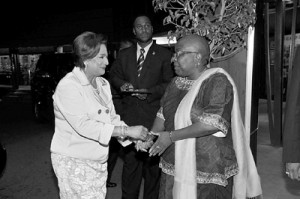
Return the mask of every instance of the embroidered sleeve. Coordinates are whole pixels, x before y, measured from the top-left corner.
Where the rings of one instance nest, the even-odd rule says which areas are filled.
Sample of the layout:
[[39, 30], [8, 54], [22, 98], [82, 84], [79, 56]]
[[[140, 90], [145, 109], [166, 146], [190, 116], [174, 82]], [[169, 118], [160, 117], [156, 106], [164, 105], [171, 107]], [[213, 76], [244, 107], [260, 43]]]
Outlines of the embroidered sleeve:
[[203, 114], [197, 117], [198, 121], [200, 121], [206, 124], [212, 125], [213, 126], [217, 128], [221, 131], [226, 135], [229, 127], [229, 123], [223, 118], [219, 115], [215, 114], [211, 114], [207, 113], [204, 112]]
[[233, 99], [233, 91], [232, 86], [224, 74], [216, 74], [204, 81], [196, 98], [193, 105], [191, 114], [192, 122], [197, 122], [201, 121], [202, 122], [213, 126], [219, 129], [222, 133], [226, 135], [230, 126], [231, 111], [232, 107]]

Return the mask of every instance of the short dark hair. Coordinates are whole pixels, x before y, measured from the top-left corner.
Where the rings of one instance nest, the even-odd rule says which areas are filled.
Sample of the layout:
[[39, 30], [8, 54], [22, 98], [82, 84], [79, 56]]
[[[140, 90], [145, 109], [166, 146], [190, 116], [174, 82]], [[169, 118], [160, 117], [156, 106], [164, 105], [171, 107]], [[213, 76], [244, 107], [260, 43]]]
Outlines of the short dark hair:
[[149, 19], [149, 20], [152, 25], [152, 21], [151, 17], [147, 16], [149, 15], [143, 14], [140, 14], [136, 15], [133, 21], [133, 27], [135, 27], [135, 23], [137, 19], [137, 18], [141, 17], [145, 17]]
[[93, 32], [92, 32], [87, 31], [82, 33], [75, 38], [73, 42], [73, 48], [75, 60], [75, 64], [77, 67], [84, 68], [85, 66], [83, 62], [86, 60], [94, 58], [99, 52], [100, 50], [100, 45], [102, 44], [107, 45], [107, 38], [105, 35], [101, 34], [97, 34]]

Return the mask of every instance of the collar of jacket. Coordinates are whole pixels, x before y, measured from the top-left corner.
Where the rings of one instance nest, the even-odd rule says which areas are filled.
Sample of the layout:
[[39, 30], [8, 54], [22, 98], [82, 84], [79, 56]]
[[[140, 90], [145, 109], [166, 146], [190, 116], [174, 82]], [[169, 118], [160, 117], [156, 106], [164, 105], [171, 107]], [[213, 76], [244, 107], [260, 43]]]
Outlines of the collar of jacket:
[[[86, 86], [91, 84], [90, 83], [83, 71], [78, 67], [74, 67], [73, 71], [72, 69], [73, 74], [77, 77], [80, 82], [82, 86]], [[96, 81], [100, 81], [100, 82], [102, 85], [103, 86], [107, 85], [106, 84], [106, 82], [101, 78], [96, 78]]]

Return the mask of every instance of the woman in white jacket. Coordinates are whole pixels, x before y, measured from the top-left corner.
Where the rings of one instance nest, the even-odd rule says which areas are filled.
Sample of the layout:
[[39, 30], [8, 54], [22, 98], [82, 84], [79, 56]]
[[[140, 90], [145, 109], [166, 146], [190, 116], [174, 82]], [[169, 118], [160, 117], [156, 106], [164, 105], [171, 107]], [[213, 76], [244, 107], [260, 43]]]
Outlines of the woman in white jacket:
[[75, 66], [72, 72], [68, 73], [59, 83], [53, 96], [54, 103], [55, 123], [55, 130], [51, 144], [51, 155], [52, 165], [57, 178], [61, 198], [105, 198], [106, 194], [107, 165], [108, 153], [108, 145], [111, 137], [118, 137], [123, 146], [131, 142], [125, 138], [128, 137], [138, 140], [144, 140], [148, 134], [148, 130], [142, 126], [136, 126], [128, 127], [124, 122], [120, 120], [120, 116], [116, 114], [112, 99], [109, 82], [100, 76], [105, 73], [105, 69], [108, 64], [107, 53], [106, 40], [103, 35], [90, 32], [85, 32], [76, 37], [73, 44], [75, 59]]

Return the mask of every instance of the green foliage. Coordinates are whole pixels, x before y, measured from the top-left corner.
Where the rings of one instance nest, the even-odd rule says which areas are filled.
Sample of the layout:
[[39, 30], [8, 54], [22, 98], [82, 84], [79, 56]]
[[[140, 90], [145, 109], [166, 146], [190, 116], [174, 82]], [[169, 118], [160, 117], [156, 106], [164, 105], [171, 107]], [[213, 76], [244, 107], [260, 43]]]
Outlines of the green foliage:
[[173, 24], [176, 30], [172, 31], [169, 31], [168, 35], [169, 39], [176, 37], [177, 39], [187, 34], [198, 34], [205, 37], [209, 40], [211, 51], [211, 58], [216, 61], [216, 60], [233, 55], [242, 48], [246, 46], [247, 35], [249, 26], [254, 26], [256, 19], [254, 0], [152, 0], [155, 13], [161, 9], [169, 14], [164, 18], [163, 23], [164, 25]]

